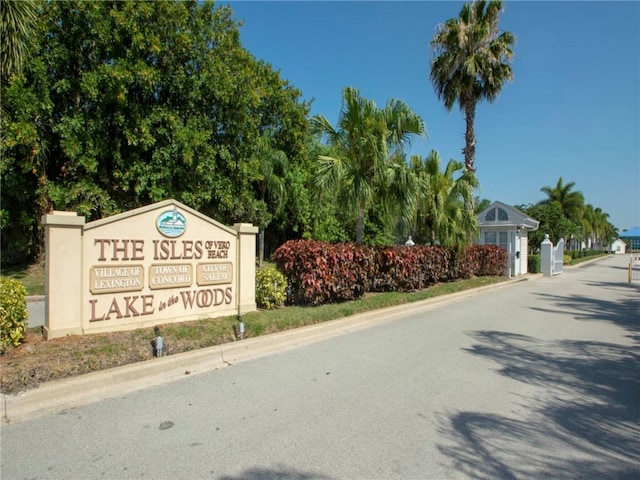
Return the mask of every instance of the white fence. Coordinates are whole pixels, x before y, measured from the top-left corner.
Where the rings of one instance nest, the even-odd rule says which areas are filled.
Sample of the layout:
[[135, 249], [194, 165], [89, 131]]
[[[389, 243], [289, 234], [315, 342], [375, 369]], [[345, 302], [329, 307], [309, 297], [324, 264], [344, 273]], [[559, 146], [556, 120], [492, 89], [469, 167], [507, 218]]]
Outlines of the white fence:
[[632, 253], [630, 258], [629, 269], [629, 283], [635, 280], [640, 280], [640, 253]]
[[541, 263], [540, 268], [541, 273], [546, 276], [554, 276], [563, 273], [564, 244], [565, 245], [564, 239], [560, 239], [557, 246], [553, 246], [552, 242], [549, 239], [549, 235], [546, 233], [545, 238], [541, 245], [540, 254], [540, 259]]
[[563, 261], [564, 257], [565, 245], [564, 239], [560, 239], [557, 245], [553, 249], [553, 258], [552, 271], [552, 275], [555, 275], [563, 273]]

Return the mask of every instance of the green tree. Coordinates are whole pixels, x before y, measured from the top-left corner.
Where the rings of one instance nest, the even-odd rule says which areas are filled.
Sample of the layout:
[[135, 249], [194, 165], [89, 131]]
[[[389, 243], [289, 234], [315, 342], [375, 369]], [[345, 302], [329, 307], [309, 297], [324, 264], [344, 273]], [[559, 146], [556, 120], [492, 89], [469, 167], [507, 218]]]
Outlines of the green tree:
[[[257, 141], [252, 159], [257, 163], [259, 170], [259, 176], [256, 180], [256, 185], [259, 192], [259, 199], [266, 208], [268, 202], [271, 202], [274, 206], [273, 210], [277, 213], [282, 210], [286, 200], [285, 173], [288, 167], [288, 160], [286, 154], [280, 150], [273, 149], [271, 145], [271, 137], [266, 131]], [[259, 225], [260, 230], [259, 239], [259, 258], [260, 266], [263, 266], [264, 254], [264, 248], [265, 230], [271, 221], [272, 215], [267, 213]]]
[[584, 197], [582, 193], [578, 191], [572, 191], [576, 182], [570, 182], [564, 185], [562, 177], [560, 177], [555, 187], [547, 186], [540, 188], [548, 197], [540, 203], [552, 203], [558, 206], [561, 210], [565, 218], [570, 222], [571, 228], [568, 233], [567, 244], [567, 249], [578, 249], [578, 244], [577, 239], [583, 237], [582, 224], [582, 219], [584, 208]]
[[540, 245], [544, 239], [544, 235], [548, 234], [551, 240], [555, 245], [562, 238], [567, 239], [574, 229], [573, 224], [565, 217], [561, 208], [557, 203], [539, 203], [534, 205], [517, 205], [516, 208], [531, 217], [539, 221], [539, 229], [528, 232], [528, 248], [530, 254], [534, 254], [539, 253]]
[[[246, 221], [261, 224], [274, 213], [275, 202], [264, 203], [260, 197], [263, 177], [255, 151], [264, 133], [269, 132], [272, 148], [295, 160], [304, 148], [309, 106], [300, 100], [301, 94], [268, 65], [256, 59], [241, 45], [239, 27], [229, 7], [191, 0], [182, 2], [165, 1], [45, 2], [39, 4], [37, 44], [22, 77], [11, 81], [2, 100], [9, 113], [2, 118], [2, 239], [3, 251], [12, 240], [6, 235], [12, 227], [33, 228], [19, 224], [21, 205], [40, 203], [45, 209], [74, 210], [90, 220], [172, 197], [223, 222]], [[19, 194], [25, 197], [19, 202], [13, 201]], [[40, 218], [33, 209], [30, 218]], [[37, 202], [34, 191], [43, 195]], [[19, 178], [30, 171], [28, 179]]]
[[424, 238], [432, 244], [439, 244], [447, 246], [458, 246], [470, 244], [477, 234], [478, 228], [477, 215], [464, 206], [470, 201], [477, 182], [472, 172], [464, 169], [464, 164], [453, 159], [449, 160], [444, 171], [441, 171], [441, 160], [437, 151], [431, 151], [429, 155], [424, 159], [417, 155], [411, 157], [410, 162], [412, 171], [418, 180], [419, 190], [416, 217], [416, 221], [419, 234], [418, 239]]
[[602, 250], [608, 247], [616, 236], [615, 228], [609, 221], [609, 214], [603, 212], [601, 208], [597, 207], [594, 208], [591, 204], [587, 204], [584, 208], [582, 218], [582, 230], [585, 234], [587, 243], [587, 248], [594, 249], [598, 249]]
[[438, 26], [436, 33], [430, 44], [432, 52], [430, 78], [438, 96], [443, 101], [446, 108], [450, 111], [456, 102], [464, 113], [466, 122], [465, 143], [463, 150], [465, 166], [470, 172], [475, 172], [475, 146], [476, 140], [474, 128], [476, 105], [480, 100], [494, 101], [498, 96], [505, 83], [512, 80], [513, 74], [510, 64], [515, 43], [515, 37], [511, 32], [499, 32], [499, 14], [502, 8], [502, 1], [496, 0], [486, 1], [482, 0], [464, 4], [457, 18], [450, 18], [445, 23]]
[[372, 100], [361, 97], [358, 90], [352, 87], [343, 89], [343, 103], [335, 129], [323, 115], [316, 115], [311, 122], [312, 131], [325, 137], [329, 145], [337, 151], [337, 157], [319, 156], [316, 186], [322, 190], [336, 190], [338, 202], [342, 208], [353, 208], [357, 211], [356, 243], [362, 244], [367, 207], [374, 201], [384, 210], [397, 210], [401, 216], [409, 217], [414, 203], [415, 186], [412, 182], [412, 176], [404, 162], [403, 150], [415, 135], [425, 135], [424, 123], [420, 117], [401, 100], [389, 100], [384, 108], [380, 109]]
[[[41, 133], [41, 118], [33, 114], [37, 111], [36, 106], [48, 103], [46, 99], [34, 93], [26, 98], [18, 98], [12, 105], [8, 100], [15, 97], [17, 88], [11, 88], [12, 82], [20, 84], [24, 83], [22, 72], [25, 61], [35, 45], [37, 20], [36, 3], [31, 0], [0, 0], [0, 16], [1, 20], [0, 41], [0, 79], [1, 89], [0, 142], [3, 147], [0, 171], [2, 198], [0, 205], [0, 230], [2, 234], [2, 262], [9, 265], [19, 259], [38, 256], [40, 244], [36, 219], [41, 211], [38, 207], [43, 203], [41, 197], [44, 191], [43, 178], [38, 167], [45, 161], [44, 155], [45, 145], [40, 137]], [[4, 145], [17, 145], [25, 159], [25, 163], [16, 169], [13, 160], [4, 153]], [[9, 129], [8, 118], [13, 113], [17, 114], [11, 129]], [[32, 196], [36, 191], [37, 199]]]
[[600, 228], [600, 217], [596, 213], [594, 207], [590, 204], [584, 206], [582, 217], [582, 231], [587, 248], [596, 248], [594, 247]]
[[[259, 176], [256, 181], [256, 185], [259, 192], [259, 197], [265, 204], [270, 200], [274, 205], [274, 210], [279, 211], [283, 206], [286, 201], [286, 192], [284, 174], [288, 167], [289, 162], [285, 153], [281, 150], [274, 149], [271, 145], [271, 139], [269, 134], [265, 132], [258, 140], [255, 145], [255, 149], [252, 158], [258, 164], [259, 170]], [[261, 226], [266, 228], [266, 224]]]

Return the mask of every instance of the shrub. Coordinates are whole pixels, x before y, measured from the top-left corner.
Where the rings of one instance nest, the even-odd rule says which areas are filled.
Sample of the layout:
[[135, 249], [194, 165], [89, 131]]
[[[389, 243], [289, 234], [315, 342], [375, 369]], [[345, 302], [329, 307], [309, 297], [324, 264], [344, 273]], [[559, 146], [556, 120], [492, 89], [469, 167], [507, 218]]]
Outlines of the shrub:
[[563, 265], [571, 265], [572, 261], [572, 256], [570, 255], [563, 255]]
[[534, 254], [528, 256], [528, 272], [531, 273], [540, 273], [540, 254]]
[[7, 347], [11, 345], [15, 346], [19, 345], [24, 336], [28, 320], [28, 313], [25, 299], [27, 292], [25, 287], [18, 280], [0, 277], [0, 351], [4, 351]]
[[274, 267], [267, 266], [256, 270], [256, 302], [258, 306], [270, 309], [283, 306], [286, 298], [287, 282], [283, 274]]

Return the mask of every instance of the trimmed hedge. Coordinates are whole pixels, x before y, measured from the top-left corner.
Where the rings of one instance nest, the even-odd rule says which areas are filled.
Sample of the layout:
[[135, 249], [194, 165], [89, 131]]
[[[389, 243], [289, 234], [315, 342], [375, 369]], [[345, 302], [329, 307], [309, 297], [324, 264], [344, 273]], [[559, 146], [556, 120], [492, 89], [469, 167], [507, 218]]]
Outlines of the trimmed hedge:
[[274, 252], [273, 260], [286, 277], [289, 285], [288, 302], [300, 305], [314, 305], [347, 301], [361, 298], [366, 292], [409, 291], [422, 289], [437, 282], [450, 281], [478, 276], [500, 276], [506, 273], [508, 255], [504, 249], [494, 245], [472, 246], [462, 250], [448, 249], [438, 246], [413, 246], [367, 247], [344, 243], [333, 244], [311, 240], [291, 240], [282, 245]]

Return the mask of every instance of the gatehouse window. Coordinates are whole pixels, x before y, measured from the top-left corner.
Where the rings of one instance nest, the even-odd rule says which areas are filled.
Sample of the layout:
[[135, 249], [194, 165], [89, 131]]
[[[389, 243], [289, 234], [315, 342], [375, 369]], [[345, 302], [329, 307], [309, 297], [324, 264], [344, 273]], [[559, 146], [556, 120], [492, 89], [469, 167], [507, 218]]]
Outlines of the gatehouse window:
[[498, 232], [484, 232], [484, 245], [497, 245], [503, 248], [508, 251], [508, 231], [502, 231]]
[[508, 216], [507, 212], [503, 209], [499, 207], [494, 208], [496, 209], [492, 209], [488, 211], [485, 217], [486, 222], [487, 221], [496, 221], [496, 216], [498, 221], [508, 221]]

